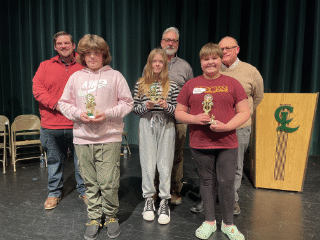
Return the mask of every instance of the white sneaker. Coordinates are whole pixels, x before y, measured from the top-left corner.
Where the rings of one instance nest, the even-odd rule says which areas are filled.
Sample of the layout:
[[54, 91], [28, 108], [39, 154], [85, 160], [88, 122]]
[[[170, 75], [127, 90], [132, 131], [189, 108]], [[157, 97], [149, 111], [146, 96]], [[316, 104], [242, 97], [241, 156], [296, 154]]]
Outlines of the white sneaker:
[[143, 214], [143, 219], [147, 221], [153, 221], [155, 217], [155, 213], [154, 213], [155, 211], [154, 202], [153, 198], [146, 198], [145, 203], [144, 210], [142, 214]]
[[170, 221], [170, 209], [168, 203], [169, 202], [168, 199], [162, 199], [160, 203], [159, 209], [158, 212], [159, 217], [158, 219], [158, 223], [161, 224], [168, 224]]

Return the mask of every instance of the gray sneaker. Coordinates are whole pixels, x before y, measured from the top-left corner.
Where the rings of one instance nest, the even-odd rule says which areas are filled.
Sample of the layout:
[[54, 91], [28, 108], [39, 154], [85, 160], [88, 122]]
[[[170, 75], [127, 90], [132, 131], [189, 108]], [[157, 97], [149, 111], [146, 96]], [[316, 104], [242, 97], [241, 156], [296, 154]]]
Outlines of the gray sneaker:
[[142, 215], [143, 215], [143, 219], [147, 221], [153, 221], [155, 217], [155, 213], [154, 215], [155, 210], [154, 203], [154, 199], [152, 198], [146, 198], [145, 203], [144, 209]]
[[160, 205], [158, 211], [159, 218], [158, 219], [158, 223], [161, 224], [168, 224], [170, 221], [170, 209], [168, 203], [169, 205], [169, 200], [167, 199], [162, 199], [160, 203]]
[[107, 229], [107, 234], [109, 238], [117, 238], [120, 234], [121, 233], [119, 223], [117, 218], [112, 218], [106, 217], [105, 222], [104, 224]]
[[86, 228], [85, 232], [84, 237], [86, 240], [92, 240], [96, 239], [99, 233], [99, 229], [102, 225], [101, 224], [101, 219], [94, 219], [96, 220], [90, 219], [86, 224]]
[[234, 215], [239, 215], [241, 212], [240, 206], [239, 206], [238, 202], [235, 202], [234, 207]]

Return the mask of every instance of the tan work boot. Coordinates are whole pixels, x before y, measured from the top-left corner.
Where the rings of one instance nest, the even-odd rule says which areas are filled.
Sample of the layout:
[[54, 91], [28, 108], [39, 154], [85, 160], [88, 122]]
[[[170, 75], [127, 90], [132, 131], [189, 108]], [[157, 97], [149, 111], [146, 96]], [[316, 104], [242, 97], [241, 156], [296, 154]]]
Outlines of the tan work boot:
[[84, 201], [85, 204], [87, 204], [87, 198], [86, 194], [82, 196], [79, 196], [80, 199]]
[[175, 206], [182, 204], [182, 199], [180, 195], [181, 194], [173, 193], [171, 195], [171, 199], [170, 203], [173, 205], [177, 205]]
[[61, 199], [61, 197], [48, 197], [45, 202], [44, 204], [44, 208], [47, 210], [54, 209], [58, 204]]

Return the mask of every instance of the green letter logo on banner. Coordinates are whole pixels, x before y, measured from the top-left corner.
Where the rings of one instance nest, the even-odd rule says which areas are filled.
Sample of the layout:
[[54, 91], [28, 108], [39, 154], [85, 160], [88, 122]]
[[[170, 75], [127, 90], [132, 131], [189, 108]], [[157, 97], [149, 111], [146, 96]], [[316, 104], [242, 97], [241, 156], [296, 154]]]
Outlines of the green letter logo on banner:
[[292, 120], [293, 119], [287, 119], [288, 113], [289, 112], [281, 112], [281, 110], [286, 109], [288, 109], [291, 114], [293, 111], [293, 107], [289, 106], [280, 106], [275, 112], [275, 119], [282, 125], [276, 129], [278, 130], [276, 131], [283, 131], [289, 133], [291, 133], [295, 131], [299, 128], [299, 126], [295, 128], [290, 128], [285, 125], [289, 124]]

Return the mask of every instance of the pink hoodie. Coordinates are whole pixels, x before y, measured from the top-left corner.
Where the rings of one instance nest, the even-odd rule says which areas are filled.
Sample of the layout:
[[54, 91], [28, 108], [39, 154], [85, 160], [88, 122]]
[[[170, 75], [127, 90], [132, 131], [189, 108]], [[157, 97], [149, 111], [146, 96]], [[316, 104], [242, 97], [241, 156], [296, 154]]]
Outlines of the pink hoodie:
[[[74, 136], [74, 144], [96, 144], [112, 142], [122, 142], [122, 133], [124, 125], [123, 121], [123, 117], [130, 113], [133, 107], [133, 101], [130, 90], [126, 81], [120, 72], [114, 70], [108, 65], [96, 71], [93, 71], [88, 68], [83, 69], [72, 74], [66, 85], [62, 96], [59, 102], [59, 107], [63, 115], [74, 122], [73, 132]], [[82, 112], [87, 112], [86, 105], [86, 94], [90, 94], [94, 95], [96, 105], [95, 109], [106, 114], [106, 120], [100, 123], [85, 123], [81, 121], [80, 116]]]

